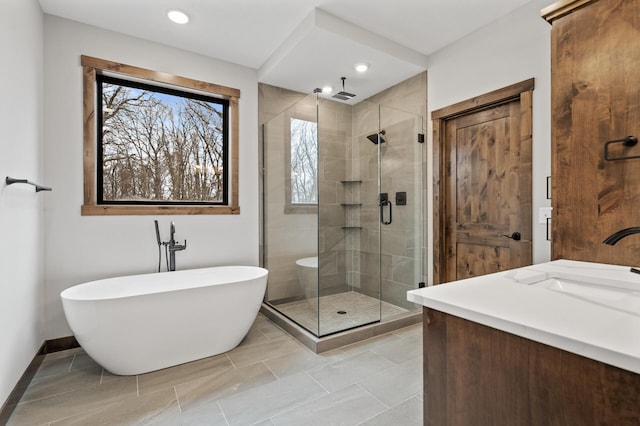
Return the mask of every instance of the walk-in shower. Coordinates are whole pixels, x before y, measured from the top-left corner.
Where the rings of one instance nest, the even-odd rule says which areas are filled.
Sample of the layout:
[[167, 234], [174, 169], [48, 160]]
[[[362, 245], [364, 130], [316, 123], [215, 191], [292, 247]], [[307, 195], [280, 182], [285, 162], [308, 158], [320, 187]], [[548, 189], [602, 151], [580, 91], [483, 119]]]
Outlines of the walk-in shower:
[[406, 300], [406, 291], [417, 288], [424, 280], [424, 170], [423, 117], [365, 101], [352, 105], [313, 93], [262, 125], [263, 217], [263, 265], [271, 272], [264, 303], [319, 338], [366, 325], [380, 323], [416, 313], [417, 306]]

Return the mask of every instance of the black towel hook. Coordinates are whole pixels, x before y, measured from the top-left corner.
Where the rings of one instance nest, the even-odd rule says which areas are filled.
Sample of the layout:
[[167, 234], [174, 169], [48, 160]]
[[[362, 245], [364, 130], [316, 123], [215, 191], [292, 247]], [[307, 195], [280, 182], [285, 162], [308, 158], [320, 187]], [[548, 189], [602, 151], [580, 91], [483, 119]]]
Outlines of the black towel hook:
[[605, 143], [604, 150], [604, 156], [605, 160], [610, 161], [624, 160], [627, 159], [640, 158], [640, 155], [630, 156], [614, 157], [610, 157], [609, 154], [608, 148], [610, 144], [618, 143], [622, 143], [623, 146], [627, 147], [631, 147], [635, 146], [638, 142], [638, 138], [634, 136], [628, 136], [621, 139], [612, 140]]

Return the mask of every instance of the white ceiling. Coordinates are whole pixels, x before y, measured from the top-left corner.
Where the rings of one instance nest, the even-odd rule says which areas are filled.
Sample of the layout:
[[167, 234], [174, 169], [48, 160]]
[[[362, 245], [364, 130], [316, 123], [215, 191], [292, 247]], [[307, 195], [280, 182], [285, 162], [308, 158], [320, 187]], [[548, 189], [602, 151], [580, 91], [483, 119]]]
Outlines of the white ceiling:
[[[50, 14], [257, 69], [259, 81], [277, 86], [308, 93], [317, 87], [332, 86], [335, 92], [341, 90], [340, 77], [347, 77], [345, 90], [357, 95], [352, 102], [361, 100], [428, 68], [428, 55], [520, 7], [531, 0], [39, 0], [44, 12]], [[177, 25], [167, 20], [166, 11], [176, 7], [191, 16], [188, 25]], [[353, 67], [356, 62], [366, 62], [372, 67], [366, 74], [358, 74]]]

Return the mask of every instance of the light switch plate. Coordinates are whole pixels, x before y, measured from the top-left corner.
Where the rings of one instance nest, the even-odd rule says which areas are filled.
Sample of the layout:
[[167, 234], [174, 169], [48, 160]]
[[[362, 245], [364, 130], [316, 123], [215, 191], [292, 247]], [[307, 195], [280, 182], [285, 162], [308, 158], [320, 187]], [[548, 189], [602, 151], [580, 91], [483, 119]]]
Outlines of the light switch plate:
[[550, 219], [552, 214], [552, 207], [543, 207], [539, 208], [539, 223], [541, 224], [545, 224], [547, 223], [547, 219]]

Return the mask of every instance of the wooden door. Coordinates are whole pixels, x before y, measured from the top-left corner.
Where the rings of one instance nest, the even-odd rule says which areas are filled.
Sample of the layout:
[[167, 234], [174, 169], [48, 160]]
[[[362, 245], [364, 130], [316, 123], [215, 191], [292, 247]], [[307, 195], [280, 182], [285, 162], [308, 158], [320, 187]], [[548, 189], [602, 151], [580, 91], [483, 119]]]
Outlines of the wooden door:
[[441, 249], [439, 255], [440, 264], [438, 282], [447, 282], [529, 265], [532, 260], [531, 231], [531, 93], [534, 81], [528, 80], [530, 90], [505, 98], [494, 100], [487, 105], [478, 105], [477, 100], [474, 108], [439, 119], [437, 125], [439, 145], [440, 190], [438, 222], [440, 241], [433, 244]]

